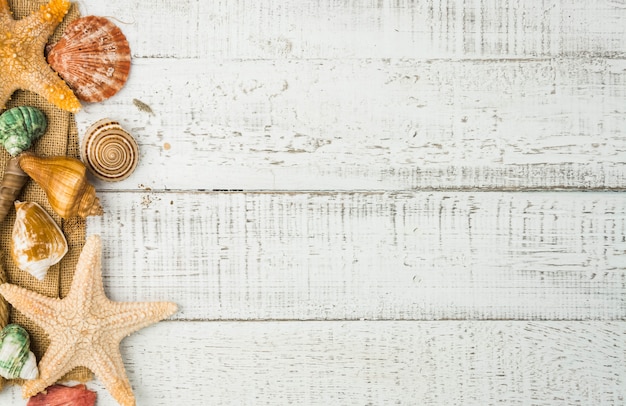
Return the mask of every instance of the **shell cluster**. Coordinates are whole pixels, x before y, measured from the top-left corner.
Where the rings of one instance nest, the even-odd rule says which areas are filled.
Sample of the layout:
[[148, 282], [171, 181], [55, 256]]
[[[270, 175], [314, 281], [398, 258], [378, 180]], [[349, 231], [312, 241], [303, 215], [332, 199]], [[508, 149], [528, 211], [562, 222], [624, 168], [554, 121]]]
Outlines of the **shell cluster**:
[[17, 378], [28, 379], [33, 379], [37, 378], [39, 374], [34, 354], [30, 350], [30, 339], [28, 334], [24, 328], [16, 324], [9, 324], [0, 331], [0, 375], [7, 379], [13, 379]]
[[47, 128], [47, 120], [45, 114], [37, 108], [29, 106], [19, 106], [8, 110], [0, 115], [0, 142], [12, 156], [16, 156], [26, 149], [30, 148], [33, 142], [44, 134]]
[[68, 25], [61, 38], [57, 43], [49, 47], [47, 60], [50, 65], [64, 80], [74, 92], [79, 99], [89, 102], [97, 102], [105, 100], [117, 93], [124, 85], [129, 75], [131, 58], [130, 48], [125, 36], [119, 28], [106, 18], [94, 16], [86, 16], [75, 20]]
[[86, 166], [79, 160], [71, 157], [63, 156], [42, 157], [29, 153], [23, 153], [18, 158], [18, 162], [22, 170], [28, 174], [44, 191], [53, 210], [63, 218], [67, 219], [75, 216], [86, 217], [90, 215], [99, 215], [103, 213], [99, 200], [96, 196], [94, 186], [87, 181]]
[[62, 231], [52, 217], [38, 204], [34, 202], [17, 202], [15, 203], [16, 211], [16, 219], [13, 227], [10, 248], [11, 256], [18, 268], [29, 273], [39, 280], [43, 280], [49, 268], [60, 261], [68, 251], [68, 244]]
[[92, 174], [98, 178], [105, 181], [119, 181], [127, 178], [135, 169], [138, 163], [139, 157], [139, 151], [137, 143], [133, 137], [120, 126], [118, 122], [107, 119], [101, 119], [93, 124], [89, 127], [82, 142], [81, 153], [81, 157], [83, 161]]

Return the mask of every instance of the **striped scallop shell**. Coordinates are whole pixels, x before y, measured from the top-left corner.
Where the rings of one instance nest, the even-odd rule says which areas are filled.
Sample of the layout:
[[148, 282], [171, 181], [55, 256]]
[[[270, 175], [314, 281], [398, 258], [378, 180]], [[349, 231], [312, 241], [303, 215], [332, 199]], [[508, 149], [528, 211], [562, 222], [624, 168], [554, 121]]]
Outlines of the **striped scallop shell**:
[[101, 119], [90, 126], [82, 142], [81, 153], [82, 160], [93, 175], [102, 180], [109, 181], [119, 181], [125, 179], [130, 176], [137, 166], [139, 155], [138, 145], [133, 137], [120, 126], [118, 122], [107, 119]]
[[49, 48], [47, 59], [52, 68], [61, 76], [74, 92], [79, 99], [89, 102], [98, 102], [109, 98], [119, 91], [125, 83], [129, 74], [131, 58], [129, 44], [121, 30], [114, 24], [106, 18], [94, 16], [88, 16], [74, 20], [68, 25], [60, 40]]

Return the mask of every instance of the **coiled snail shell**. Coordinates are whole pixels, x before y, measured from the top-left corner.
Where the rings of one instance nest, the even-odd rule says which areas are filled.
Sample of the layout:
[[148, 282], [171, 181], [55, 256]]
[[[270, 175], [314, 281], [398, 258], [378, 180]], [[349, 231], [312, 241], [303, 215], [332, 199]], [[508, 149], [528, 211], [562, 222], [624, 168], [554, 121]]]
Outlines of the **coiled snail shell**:
[[82, 142], [81, 155], [82, 160], [93, 175], [102, 180], [107, 181], [120, 181], [130, 176], [137, 166], [139, 157], [139, 152], [137, 143], [133, 137], [120, 126], [118, 122], [107, 119], [101, 119], [90, 126]]

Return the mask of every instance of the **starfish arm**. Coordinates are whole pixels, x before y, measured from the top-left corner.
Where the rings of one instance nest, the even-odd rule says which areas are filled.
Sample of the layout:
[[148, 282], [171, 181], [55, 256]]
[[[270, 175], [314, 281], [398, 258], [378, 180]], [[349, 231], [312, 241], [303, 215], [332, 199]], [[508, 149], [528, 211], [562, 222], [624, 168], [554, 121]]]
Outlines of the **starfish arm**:
[[24, 89], [32, 91], [43, 96], [51, 103], [64, 110], [75, 113], [79, 111], [81, 107], [80, 103], [72, 91], [67, 85], [42, 59], [38, 67], [32, 70], [30, 75], [24, 80], [28, 83], [24, 84]]
[[87, 366], [103, 384], [116, 401], [122, 406], [135, 406], [135, 400], [129, 380], [127, 376], [118, 346], [119, 342], [115, 341], [115, 346], [113, 345], [112, 340], [101, 343], [102, 345], [94, 345], [93, 351], [90, 355], [91, 359]]
[[67, 373], [77, 366], [73, 361], [74, 354], [74, 348], [64, 346], [62, 342], [57, 342], [53, 341], [47, 349], [38, 366], [40, 374], [37, 379], [24, 381], [22, 392], [23, 397], [26, 398], [33, 396], [55, 383]]
[[10, 8], [8, 4], [8, 0], [0, 0], [0, 23], [7, 23], [12, 20], [11, 13], [12, 15]]
[[105, 316], [106, 323], [113, 336], [120, 340], [125, 337], [139, 330], [166, 318], [173, 314], [177, 311], [177, 304], [169, 302], [109, 302], [112, 304], [106, 308], [109, 314]]
[[19, 24], [35, 33], [43, 42], [41, 45], [43, 46], [47, 40], [54, 32], [56, 28], [62, 21], [71, 6], [71, 2], [68, 0], [50, 0], [49, 3], [40, 6], [39, 10], [19, 21]]
[[93, 299], [98, 298], [105, 302], [108, 300], [105, 296], [102, 280], [101, 265], [101, 256], [102, 244], [99, 235], [93, 235], [87, 239], [79, 257], [75, 272], [72, 280], [72, 284], [67, 298], [71, 298], [79, 302], [81, 306], [85, 308], [93, 304]]
[[5, 80], [1, 80], [0, 83], [0, 111], [6, 107], [6, 104], [9, 100], [16, 89], [7, 81]]
[[48, 297], [12, 284], [5, 283], [0, 286], [0, 294], [17, 309], [27, 317], [43, 328], [47, 330], [55, 325], [55, 321], [61, 300]]

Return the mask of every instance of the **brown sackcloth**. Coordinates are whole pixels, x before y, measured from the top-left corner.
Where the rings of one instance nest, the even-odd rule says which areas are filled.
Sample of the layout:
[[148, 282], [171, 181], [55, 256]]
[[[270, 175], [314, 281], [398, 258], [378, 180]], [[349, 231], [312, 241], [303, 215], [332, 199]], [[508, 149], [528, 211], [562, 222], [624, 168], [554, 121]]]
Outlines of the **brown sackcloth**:
[[[64, 221], [51, 208], [42, 189], [30, 179], [19, 197], [20, 201], [33, 201], [39, 203], [60, 225], [68, 241], [69, 251], [59, 263], [51, 267], [43, 281], [39, 281], [27, 273], [18, 269], [8, 254], [12, 228], [15, 218], [14, 208], [0, 225], [0, 252], [7, 254], [1, 256], [1, 264], [4, 268], [8, 282], [15, 284], [51, 297], [64, 297], [68, 292], [79, 255], [85, 241], [85, 221], [79, 217]], [[44, 156], [56, 156], [60, 155], [78, 157], [78, 137], [75, 119], [72, 114], [61, 110], [34, 93], [18, 90], [7, 104], [7, 108], [18, 106], [35, 106], [44, 112], [48, 120], [48, 131], [35, 142], [35, 146], [31, 148], [36, 154]], [[10, 322], [21, 324], [30, 333], [31, 348], [39, 362], [50, 342], [44, 331], [16, 310], [10, 307]], [[20, 19], [38, 9], [40, 5], [46, 4], [49, 0], [8, 0], [15, 19]], [[67, 24], [79, 16], [78, 8], [73, 4], [69, 12], [57, 29], [51, 41], [58, 39]], [[62, 380], [72, 380], [87, 381], [93, 377], [87, 368], [77, 368], [65, 376]], [[5, 164], [10, 157], [6, 150], [0, 147], [0, 170], [3, 176]], [[0, 303], [0, 324], [7, 305], [3, 299]], [[19, 380], [14, 380], [19, 384]]]

